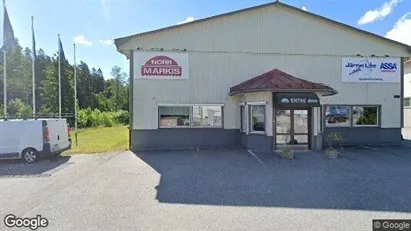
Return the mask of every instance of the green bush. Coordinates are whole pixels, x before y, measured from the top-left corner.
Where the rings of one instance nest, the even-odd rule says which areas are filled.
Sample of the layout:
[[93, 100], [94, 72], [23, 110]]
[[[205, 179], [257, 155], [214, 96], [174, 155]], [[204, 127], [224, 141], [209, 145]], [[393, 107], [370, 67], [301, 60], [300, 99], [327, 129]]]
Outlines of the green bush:
[[119, 123], [124, 124], [128, 124], [129, 122], [129, 112], [127, 111], [121, 110], [116, 113], [115, 120]]
[[116, 124], [127, 124], [129, 119], [129, 114], [127, 111], [109, 112], [101, 112], [100, 110], [96, 109], [93, 110], [89, 108], [85, 109], [80, 109], [77, 114], [77, 119], [79, 128], [94, 127], [102, 126], [107, 127], [111, 127], [115, 125]]
[[13, 116], [32, 116], [32, 108], [29, 106], [24, 104], [20, 99], [16, 98], [17, 99], [13, 99], [8, 102], [7, 113], [8, 115]]

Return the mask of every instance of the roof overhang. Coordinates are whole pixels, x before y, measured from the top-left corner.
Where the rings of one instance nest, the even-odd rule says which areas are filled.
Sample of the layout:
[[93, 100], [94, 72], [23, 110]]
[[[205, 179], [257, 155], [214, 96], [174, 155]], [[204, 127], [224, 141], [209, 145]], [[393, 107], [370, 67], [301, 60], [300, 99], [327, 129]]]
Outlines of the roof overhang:
[[270, 92], [277, 93], [275, 92], [288, 93], [314, 93], [318, 94], [322, 96], [330, 96], [338, 94], [338, 91], [337, 91], [333, 89], [326, 90], [324, 89], [280, 89], [276, 90], [270, 89], [251, 89], [249, 90], [243, 90], [230, 92], [229, 95], [232, 96], [239, 94], [251, 93], [266, 92]]
[[389, 39], [379, 35], [363, 30], [357, 28], [325, 17], [321, 16], [281, 2], [278, 1], [268, 3], [238, 10], [197, 20], [183, 24], [175, 25], [154, 30], [131, 35], [118, 38], [113, 40], [116, 46], [118, 51], [128, 57], [130, 56], [129, 51], [122, 50], [120, 47], [135, 38], [152, 34], [164, 31], [173, 30], [171, 29], [181, 28], [211, 20], [248, 11], [267, 7], [272, 6], [280, 6], [293, 11], [301, 13], [314, 18], [323, 20], [330, 23], [352, 30], [358, 33], [364, 34], [390, 43], [394, 45], [398, 45], [406, 49], [411, 55], [411, 46], [394, 40]]

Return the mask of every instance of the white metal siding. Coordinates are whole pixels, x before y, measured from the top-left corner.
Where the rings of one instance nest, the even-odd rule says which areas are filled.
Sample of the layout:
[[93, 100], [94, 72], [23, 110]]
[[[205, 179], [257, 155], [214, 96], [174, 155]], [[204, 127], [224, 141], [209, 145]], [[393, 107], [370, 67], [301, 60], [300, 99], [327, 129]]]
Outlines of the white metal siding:
[[306, 54], [345, 55], [355, 55], [360, 54], [366, 56], [373, 55], [382, 56], [387, 55], [401, 57], [407, 57], [411, 55], [402, 46], [393, 44], [383, 40], [328, 22], [309, 15], [303, 15], [284, 8], [280, 6], [268, 6], [268, 7], [248, 11], [181, 27], [136, 37], [120, 47], [123, 50], [129, 50], [141, 47], [146, 49], [157, 48], [162, 48], [166, 50], [177, 49], [186, 49], [190, 51], [244, 52], [261, 53]]
[[[187, 49], [189, 54], [189, 79], [180, 81], [172, 80], [134, 80], [134, 98], [133, 125], [134, 129], [154, 129], [158, 127], [157, 103], [224, 103], [224, 128], [240, 128], [239, 107], [240, 97], [229, 97], [229, 88], [237, 84], [275, 68], [279, 69], [300, 78], [329, 85], [340, 93], [335, 96], [321, 98], [322, 104], [375, 104], [382, 105], [382, 127], [400, 128], [400, 100], [393, 97], [400, 94], [400, 83], [382, 84], [370, 84], [341, 83], [341, 60], [342, 56], [361, 54], [365, 56], [373, 54], [378, 55], [388, 55], [397, 57], [410, 55], [404, 48], [370, 36], [360, 34], [348, 29], [328, 23], [313, 17], [294, 13], [287, 9], [272, 6], [266, 8], [254, 10], [196, 24], [135, 38], [122, 46], [122, 50], [134, 49], [138, 47], [148, 48], [181, 49]], [[268, 127], [269, 134], [272, 134], [272, 126]]]
[[[407, 62], [404, 66], [404, 97], [411, 97], [411, 62]], [[404, 127], [407, 128], [411, 128], [411, 107], [406, 107], [408, 108], [404, 108]]]
[[385, 84], [371, 83], [366, 84], [346, 83], [341, 83], [341, 59], [337, 57], [319, 57], [276, 55], [247, 55], [229, 54], [189, 53], [190, 65], [190, 75], [189, 80], [178, 81], [174, 80], [134, 80], [134, 119], [133, 123], [135, 129], [157, 129], [157, 103], [224, 103], [224, 122], [225, 128], [239, 128], [240, 122], [235, 120], [238, 113], [238, 104], [240, 100], [229, 96], [229, 88], [250, 78], [275, 68], [280, 69], [290, 74], [310, 81], [326, 83], [338, 91], [337, 95], [320, 99], [322, 104], [375, 104], [382, 105], [382, 127], [400, 127], [400, 100], [393, 97], [400, 92], [400, 83]]

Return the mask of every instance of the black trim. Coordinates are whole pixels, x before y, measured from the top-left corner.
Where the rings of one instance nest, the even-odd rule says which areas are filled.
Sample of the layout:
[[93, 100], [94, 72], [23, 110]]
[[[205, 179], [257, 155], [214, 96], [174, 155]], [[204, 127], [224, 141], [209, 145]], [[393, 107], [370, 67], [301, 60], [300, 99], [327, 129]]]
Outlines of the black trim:
[[20, 157], [20, 153], [3, 153], [1, 154], [0, 155], [0, 159], [13, 158], [18, 158]]
[[51, 149], [50, 144], [48, 143], [44, 143], [43, 146], [43, 150], [40, 152], [39, 153], [40, 157], [44, 157], [58, 154], [71, 149], [71, 141], [70, 144], [68, 147], [61, 149], [57, 151], [52, 152]]

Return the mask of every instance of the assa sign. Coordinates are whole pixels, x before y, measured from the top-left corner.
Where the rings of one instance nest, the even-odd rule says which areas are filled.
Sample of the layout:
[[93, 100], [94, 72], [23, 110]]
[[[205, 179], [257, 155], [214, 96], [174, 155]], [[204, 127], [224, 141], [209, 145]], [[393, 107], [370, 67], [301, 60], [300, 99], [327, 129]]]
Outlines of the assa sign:
[[370, 83], [398, 83], [401, 81], [400, 64], [401, 63], [399, 58], [378, 58], [372, 57], [368, 58], [354, 57], [348, 57], [346, 58], [342, 58], [342, 82]]
[[172, 52], [151, 52], [135, 51], [134, 54], [134, 71], [133, 71], [135, 79], [188, 79], [188, 53]]
[[393, 72], [397, 71], [397, 67], [396, 63], [381, 63], [380, 68], [382, 72]]
[[156, 56], [147, 61], [142, 67], [141, 70], [141, 75], [144, 76], [180, 76], [181, 78], [182, 72], [182, 67], [178, 65], [176, 61], [169, 57], [165, 56]]

